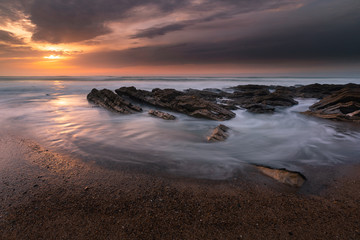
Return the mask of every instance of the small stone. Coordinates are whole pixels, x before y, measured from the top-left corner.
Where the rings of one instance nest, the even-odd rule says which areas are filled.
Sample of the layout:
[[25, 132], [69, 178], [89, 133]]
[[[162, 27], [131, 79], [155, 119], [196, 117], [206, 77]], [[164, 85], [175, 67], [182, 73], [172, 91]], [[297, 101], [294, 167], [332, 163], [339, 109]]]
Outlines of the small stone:
[[227, 139], [229, 135], [227, 132], [228, 132], [229, 128], [227, 126], [220, 124], [214, 129], [211, 135], [207, 137], [207, 140], [210, 142], [223, 141]]
[[305, 176], [298, 172], [288, 170], [283, 168], [281, 169], [277, 169], [269, 167], [257, 165], [255, 165], [257, 169], [267, 176], [268, 176], [282, 183], [292, 186], [297, 187], [301, 187], [304, 183], [306, 180]]

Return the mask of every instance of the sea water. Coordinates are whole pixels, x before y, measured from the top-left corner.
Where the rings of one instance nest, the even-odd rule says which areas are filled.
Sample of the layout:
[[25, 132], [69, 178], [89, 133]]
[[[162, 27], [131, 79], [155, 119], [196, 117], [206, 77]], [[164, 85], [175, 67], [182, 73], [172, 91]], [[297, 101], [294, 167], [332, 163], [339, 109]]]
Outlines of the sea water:
[[40, 77], [0, 77], [0, 122], [2, 130], [27, 137], [34, 138], [46, 147], [78, 156], [86, 161], [93, 161], [104, 166], [130, 166], [159, 171], [170, 174], [203, 178], [222, 179], [227, 178], [247, 164], [252, 163], [300, 171], [307, 166], [333, 165], [360, 161], [360, 127], [356, 125], [329, 121], [306, 116], [301, 113], [318, 100], [314, 99], [295, 99], [300, 103], [292, 107], [279, 109], [273, 114], [253, 114], [241, 109], [235, 110], [236, 118], [221, 123], [230, 127], [230, 136], [225, 142], [209, 143], [205, 139], [220, 122], [195, 118], [180, 113], [170, 112], [178, 118], [174, 121], [168, 121], [152, 117], [146, 112], [153, 107], [142, 105], [144, 112], [129, 115], [117, 114], [95, 106], [87, 101], [86, 96], [93, 88], [114, 90], [123, 86], [134, 86], [140, 89], [149, 90], [156, 88], [193, 89], [216, 88], [228, 91], [231, 86], [250, 84], [275, 85], [289, 86], [316, 83], [334, 83], [339, 84], [360, 83], [360, 78], [252, 78], [222, 77]]

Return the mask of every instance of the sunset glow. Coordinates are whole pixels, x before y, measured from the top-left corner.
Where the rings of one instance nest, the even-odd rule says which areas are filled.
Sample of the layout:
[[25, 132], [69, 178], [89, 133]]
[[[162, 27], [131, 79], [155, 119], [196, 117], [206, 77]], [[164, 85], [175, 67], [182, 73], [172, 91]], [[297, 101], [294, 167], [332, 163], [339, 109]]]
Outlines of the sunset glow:
[[62, 57], [58, 55], [51, 55], [49, 56], [45, 56], [42, 58], [54, 60], [56, 59], [60, 59]]

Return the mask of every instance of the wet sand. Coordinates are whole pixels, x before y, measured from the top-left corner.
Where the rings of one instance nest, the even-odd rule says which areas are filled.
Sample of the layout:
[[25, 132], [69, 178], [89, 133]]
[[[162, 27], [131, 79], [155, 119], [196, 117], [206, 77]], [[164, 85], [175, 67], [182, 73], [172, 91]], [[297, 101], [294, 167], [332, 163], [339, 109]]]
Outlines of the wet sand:
[[113, 170], [104, 168], [92, 162], [85, 162], [70, 156], [47, 150], [31, 140], [3, 134], [0, 141], [0, 239], [360, 239], [360, 166], [342, 166], [308, 169], [308, 182], [300, 189], [289, 187], [276, 182], [262, 175], [250, 168], [231, 179], [220, 181], [194, 179], [157, 175], [125, 168]]

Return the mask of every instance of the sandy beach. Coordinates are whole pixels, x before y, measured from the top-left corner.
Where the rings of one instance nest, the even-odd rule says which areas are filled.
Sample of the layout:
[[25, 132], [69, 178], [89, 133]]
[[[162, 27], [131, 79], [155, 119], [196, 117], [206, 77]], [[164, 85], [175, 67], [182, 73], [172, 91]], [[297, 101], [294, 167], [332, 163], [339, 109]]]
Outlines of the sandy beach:
[[248, 169], [231, 179], [219, 181], [159, 176], [131, 169], [107, 169], [90, 162], [85, 162], [67, 155], [56, 153], [42, 147], [32, 140], [10, 135], [3, 135], [0, 141], [0, 180], [0, 219], [1, 239], [356, 239], [360, 238], [360, 215], [359, 166], [343, 166], [309, 170], [312, 174], [305, 185], [300, 189], [289, 187]]

